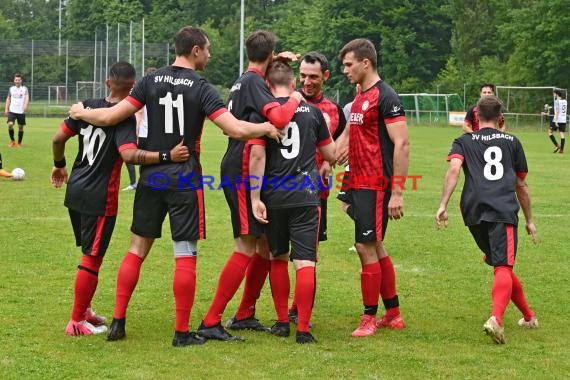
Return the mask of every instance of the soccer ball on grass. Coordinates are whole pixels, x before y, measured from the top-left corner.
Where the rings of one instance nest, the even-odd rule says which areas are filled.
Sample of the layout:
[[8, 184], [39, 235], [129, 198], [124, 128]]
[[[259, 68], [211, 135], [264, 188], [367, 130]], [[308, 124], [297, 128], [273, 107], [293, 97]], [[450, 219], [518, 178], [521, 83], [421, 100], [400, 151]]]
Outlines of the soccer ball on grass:
[[11, 171], [12, 176], [12, 179], [16, 181], [20, 181], [24, 179], [25, 177], [25, 171], [21, 168], [16, 168]]

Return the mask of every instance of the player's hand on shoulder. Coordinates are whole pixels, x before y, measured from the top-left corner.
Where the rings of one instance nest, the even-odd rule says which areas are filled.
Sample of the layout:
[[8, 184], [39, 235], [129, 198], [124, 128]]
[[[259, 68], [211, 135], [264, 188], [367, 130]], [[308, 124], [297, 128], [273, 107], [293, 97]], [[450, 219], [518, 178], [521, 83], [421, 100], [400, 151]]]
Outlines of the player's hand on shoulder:
[[174, 162], [184, 162], [188, 160], [190, 156], [190, 154], [189, 150], [187, 146], [183, 144], [184, 140], [182, 139], [179, 144], [174, 147], [170, 152], [171, 160]]
[[277, 128], [272, 124], [269, 122], [265, 122], [268, 131], [266, 134], [266, 136], [278, 142], [279, 143], [283, 139], [285, 131], [285, 129], [281, 130]]
[[539, 242], [538, 234], [537, 229], [534, 223], [532, 222], [527, 222], [526, 225], [526, 230], [529, 235], [531, 235], [531, 238], [534, 244], [538, 244]]
[[69, 115], [71, 118], [76, 120], [81, 118], [81, 115], [84, 109], [84, 106], [82, 102], [79, 102], [72, 105], [69, 111]]
[[435, 220], [436, 224], [435, 226], [438, 231], [441, 227], [442, 223], [445, 228], [449, 227], [448, 226], [448, 214], [446, 210], [447, 209], [442, 206], [440, 206], [436, 213]]
[[68, 179], [68, 173], [66, 168], [58, 168], [54, 167], [52, 170], [51, 177], [51, 181], [52, 185], [56, 188], [60, 188], [64, 183], [67, 183]]
[[299, 103], [304, 102], [306, 102], [306, 100], [303, 95], [303, 94], [298, 91], [294, 91], [290, 96], [291, 97], [293, 97], [298, 100]]

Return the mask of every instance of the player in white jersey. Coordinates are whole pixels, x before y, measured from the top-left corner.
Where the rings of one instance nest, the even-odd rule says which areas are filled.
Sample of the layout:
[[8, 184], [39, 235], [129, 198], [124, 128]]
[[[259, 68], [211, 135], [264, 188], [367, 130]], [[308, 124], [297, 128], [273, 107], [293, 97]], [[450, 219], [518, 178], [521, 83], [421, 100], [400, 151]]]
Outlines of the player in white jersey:
[[[555, 99], [554, 104], [554, 111], [553, 124], [549, 129], [549, 135], [556, 147], [553, 153], [564, 153], [565, 135], [567, 119], [567, 101], [564, 97], [564, 95], [561, 90], [557, 89], [553, 91]], [[557, 144], [553, 132], [557, 130], [559, 131], [561, 140], [560, 145]]]
[[[26, 123], [25, 119], [25, 115], [29, 102], [29, 93], [27, 87], [22, 85], [23, 81], [23, 76], [17, 72], [14, 76], [14, 86], [11, 86], [5, 102], [5, 113], [7, 117], [7, 122], [10, 139], [9, 147], [21, 147], [23, 136], [23, 129]], [[18, 135], [18, 140], [16, 143], [14, 136], [14, 131], [13, 127], [16, 120], [19, 128]]]

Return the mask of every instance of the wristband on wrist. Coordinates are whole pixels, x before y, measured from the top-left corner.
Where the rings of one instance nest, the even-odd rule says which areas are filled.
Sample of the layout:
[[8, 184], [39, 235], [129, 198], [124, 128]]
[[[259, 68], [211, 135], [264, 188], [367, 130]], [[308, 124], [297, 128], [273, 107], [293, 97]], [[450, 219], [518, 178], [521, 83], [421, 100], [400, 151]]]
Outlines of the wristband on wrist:
[[171, 162], [171, 158], [170, 151], [160, 151], [159, 153], [159, 157], [160, 163], [167, 163]]
[[64, 156], [62, 159], [58, 161], [54, 160], [54, 166], [57, 168], [62, 168], [66, 167], [66, 160]]

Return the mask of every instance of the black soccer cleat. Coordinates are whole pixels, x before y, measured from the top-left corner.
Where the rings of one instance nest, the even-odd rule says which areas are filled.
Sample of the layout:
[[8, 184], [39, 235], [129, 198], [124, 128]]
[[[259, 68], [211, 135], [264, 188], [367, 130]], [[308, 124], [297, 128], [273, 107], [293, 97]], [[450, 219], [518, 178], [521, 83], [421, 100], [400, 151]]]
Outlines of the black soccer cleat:
[[316, 343], [316, 340], [310, 332], [305, 332], [297, 331], [296, 334], [296, 343], [301, 344]]
[[173, 347], [183, 347], [191, 345], [200, 345], [205, 343], [206, 339], [197, 335], [195, 332], [182, 332], [176, 331], [172, 343]]
[[254, 315], [244, 319], [238, 320], [236, 316], [234, 316], [227, 321], [226, 327], [231, 330], [248, 330], [269, 332], [270, 330], [269, 328], [260, 323], [258, 319], [256, 319]]
[[278, 321], [271, 327], [270, 332], [272, 334], [281, 337], [289, 337], [290, 335], [290, 323], [288, 322], [280, 322]]
[[107, 340], [110, 341], [115, 341], [124, 339], [126, 337], [125, 326], [126, 322], [126, 318], [117, 319], [113, 318], [112, 322], [109, 328], [109, 331], [107, 336]]
[[[296, 325], [298, 324], [298, 310], [289, 310], [288, 313], [289, 322], [290, 322]], [[310, 320], [309, 324], [309, 328], [313, 328], [314, 327], [312, 322]]]
[[222, 327], [221, 323], [211, 327], [205, 327], [203, 320], [197, 330], [197, 334], [201, 337], [208, 340], [233, 341], [245, 341], [244, 337], [233, 336]]

